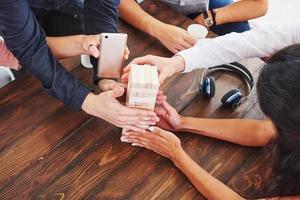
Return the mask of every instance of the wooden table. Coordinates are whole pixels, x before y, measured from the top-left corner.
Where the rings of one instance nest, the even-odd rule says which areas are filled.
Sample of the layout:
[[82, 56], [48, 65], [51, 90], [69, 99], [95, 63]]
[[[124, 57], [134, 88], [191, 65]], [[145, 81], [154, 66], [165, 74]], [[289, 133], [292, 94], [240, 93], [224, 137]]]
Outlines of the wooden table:
[[[24, 75], [14, 82], [0, 90], [0, 199], [149, 199], [204, 199], [181, 172], [167, 159], [147, 150], [130, 146], [119, 141], [121, 130], [99, 119], [89, 116], [82, 112], [74, 112], [44, 92], [39, 82], [29, 75]], [[181, 139], [185, 149], [194, 160], [216, 177], [246, 197], [259, 197], [276, 195], [276, 176], [272, 176], [271, 171], [270, 154], [259, 148], [249, 148], [188, 133], [176, 133]], [[200, 93], [200, 83], [201, 71], [197, 70], [191, 73], [176, 75], [164, 84], [163, 88], [171, 104], [175, 106], [184, 115], [200, 117], [231, 118], [263, 118], [257, 104], [255, 92], [246, 103], [235, 110], [221, 108], [220, 97], [228, 90], [234, 88], [244, 89], [244, 84], [236, 77], [225, 74], [216, 73], [217, 85], [216, 97], [209, 101], [203, 98]], [[130, 47], [132, 58], [150, 53], [166, 57], [171, 55], [158, 41], [122, 22], [121, 31], [129, 34], [128, 46]], [[186, 28], [192, 21], [157, 2], [148, 0], [142, 4], [143, 8], [162, 21]], [[91, 70], [78, 67], [73, 70], [73, 74], [85, 83], [90, 84], [92, 77]], [[251, 60], [246, 62], [256, 79], [260, 64], [260, 60]]]

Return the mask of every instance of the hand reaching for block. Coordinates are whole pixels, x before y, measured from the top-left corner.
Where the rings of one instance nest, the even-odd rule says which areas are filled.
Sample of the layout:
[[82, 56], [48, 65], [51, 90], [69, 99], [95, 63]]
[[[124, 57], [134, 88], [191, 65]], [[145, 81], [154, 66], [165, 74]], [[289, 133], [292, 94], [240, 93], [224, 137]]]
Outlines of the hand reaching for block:
[[159, 74], [159, 81], [161, 85], [168, 77], [169, 77], [178, 72], [184, 71], [185, 67], [185, 62], [182, 56], [174, 56], [171, 58], [162, 57], [150, 55], [147, 55], [147, 56], [136, 58], [129, 64], [123, 69], [122, 82], [128, 82], [128, 77], [131, 69], [131, 65], [149, 65], [156, 66]]
[[[156, 66], [131, 64], [129, 73], [128, 74], [127, 96], [126, 97], [126, 106], [130, 108], [134, 108], [146, 110], [153, 111], [154, 109], [158, 94], [160, 93], [159, 90], [160, 83], [159, 83], [157, 67]], [[148, 125], [143, 126], [139, 128], [148, 129]], [[127, 131], [128, 130], [123, 130], [123, 133]]]
[[138, 132], [144, 132], [144, 129], [138, 128], [147, 125], [152, 125], [156, 124], [159, 120], [156, 114], [152, 111], [144, 110], [133, 108], [129, 108], [121, 104], [117, 99], [125, 93], [124, 88], [120, 87], [121, 86], [117, 86], [112, 90], [103, 92], [98, 95], [92, 94], [94, 93], [89, 93], [84, 102], [82, 108], [85, 112], [89, 114], [105, 120], [106, 121], [118, 127], [125, 128], [125, 129], [134, 130]]

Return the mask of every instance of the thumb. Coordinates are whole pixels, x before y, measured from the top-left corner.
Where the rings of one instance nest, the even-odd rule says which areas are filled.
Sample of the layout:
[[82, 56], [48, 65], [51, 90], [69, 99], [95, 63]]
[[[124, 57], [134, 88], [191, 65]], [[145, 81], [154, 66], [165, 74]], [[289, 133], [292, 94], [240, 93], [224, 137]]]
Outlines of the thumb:
[[166, 74], [162, 72], [162, 73], [159, 74], [159, 80], [160, 84], [163, 84], [165, 80], [167, 77], [167, 75]]
[[174, 109], [175, 111], [174, 107], [172, 107], [165, 99], [162, 104], [165, 109], [169, 112], [173, 111]]
[[88, 50], [89, 50], [90, 55], [91, 55], [96, 58], [98, 58], [100, 55], [100, 53], [98, 49], [95, 45], [91, 45]]
[[150, 132], [158, 134], [162, 131], [163, 131], [163, 130], [156, 126], [150, 126], [149, 129]]
[[116, 98], [120, 97], [124, 94], [125, 90], [123, 87], [117, 85], [117, 86], [114, 87], [112, 91], [113, 91], [113, 97]]

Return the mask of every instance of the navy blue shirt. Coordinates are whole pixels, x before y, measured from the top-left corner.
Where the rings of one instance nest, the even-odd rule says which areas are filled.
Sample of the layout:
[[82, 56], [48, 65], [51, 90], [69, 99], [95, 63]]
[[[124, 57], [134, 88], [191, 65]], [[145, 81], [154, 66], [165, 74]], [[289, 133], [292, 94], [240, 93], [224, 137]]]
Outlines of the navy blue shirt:
[[[79, 110], [83, 102], [90, 90], [90, 88], [83, 85], [71, 74], [67, 72], [53, 55], [46, 43], [45, 35], [42, 29], [41, 29], [30, 8], [27, 0], [0, 0], [0, 35], [4, 38], [8, 48], [19, 61], [22, 67], [27, 71], [31, 73], [40, 80], [43, 86], [48, 93], [62, 101], [66, 105], [68, 105], [77, 110]], [[58, 1], [48, 0], [43, 0], [51, 6], [51, 2], [63, 2], [63, 0]], [[52, 5], [56, 7], [60, 5]]]

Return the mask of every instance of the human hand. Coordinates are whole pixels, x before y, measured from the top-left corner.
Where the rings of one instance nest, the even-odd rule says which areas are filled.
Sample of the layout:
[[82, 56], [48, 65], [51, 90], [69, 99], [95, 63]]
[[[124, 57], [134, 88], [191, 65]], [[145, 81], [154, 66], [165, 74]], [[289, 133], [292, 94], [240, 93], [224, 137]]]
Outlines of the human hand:
[[167, 101], [163, 101], [158, 103], [157, 104], [157, 105], [154, 110], [154, 111], [158, 116], [160, 119], [160, 120], [157, 125], [157, 126], [166, 130], [172, 131], [176, 131], [180, 129], [182, 121], [182, 116], [178, 114], [178, 113], [175, 108], [173, 108]]
[[[112, 90], [116, 87], [120, 87], [127, 88], [127, 84], [125, 83], [116, 82], [115, 80], [109, 79], [101, 79], [103, 80], [99, 81], [98, 85], [101, 91], [107, 91]], [[157, 96], [156, 103], [158, 104], [162, 104], [167, 98], [163, 93], [163, 91], [159, 90]]]
[[[100, 44], [100, 36], [99, 34], [97, 35], [84, 35], [82, 38], [82, 54], [86, 54], [92, 56], [96, 58], [99, 58], [100, 54], [99, 48]], [[125, 51], [124, 58], [126, 61], [129, 57], [130, 52], [127, 46]]]
[[136, 64], [140, 65], [147, 64], [157, 66], [157, 67], [159, 74], [159, 80], [161, 84], [165, 81], [165, 79], [171, 76], [177, 72], [183, 71], [185, 67], [185, 62], [182, 56], [175, 56], [171, 58], [162, 57], [150, 55], [147, 55], [147, 56], [136, 58], [131, 61], [123, 70], [123, 74], [121, 78], [123, 83], [128, 81], [128, 72], [129, 74], [131, 64]]
[[106, 91], [112, 90], [116, 87], [121, 86], [119, 87], [127, 88], [127, 84], [125, 83], [116, 82], [115, 80], [109, 79], [103, 79], [99, 81], [98, 84], [99, 87], [101, 91], [105, 92]]
[[7, 48], [4, 41], [0, 38], [0, 66], [4, 66], [12, 68], [17, 70], [17, 69], [21, 68], [20, 67], [18, 60], [15, 57]]
[[132, 143], [132, 146], [138, 146], [146, 148], [155, 152], [174, 161], [178, 159], [176, 158], [184, 151], [181, 145], [181, 141], [180, 140], [177, 136], [170, 132], [161, 129], [153, 126], [148, 129], [152, 132], [147, 131], [144, 133], [140, 133], [132, 131], [125, 132], [121, 138], [122, 143], [123, 142], [127, 142]]
[[154, 125], [160, 120], [154, 112], [139, 109], [129, 108], [120, 104], [120, 102], [115, 98], [121, 97], [124, 93], [124, 88], [119, 86], [115, 86], [112, 90], [104, 92], [98, 95], [92, 94], [93, 93], [88, 94], [82, 105], [82, 109], [87, 113], [102, 119], [114, 125], [122, 128], [139, 132], [145, 132], [145, 130], [138, 127], [143, 127], [151, 125]]
[[163, 23], [158, 26], [157, 26], [153, 35], [156, 38], [168, 49], [175, 54], [182, 50], [190, 48], [195, 45], [197, 41], [191, 36], [189, 35], [187, 31], [181, 28], [168, 24]]

